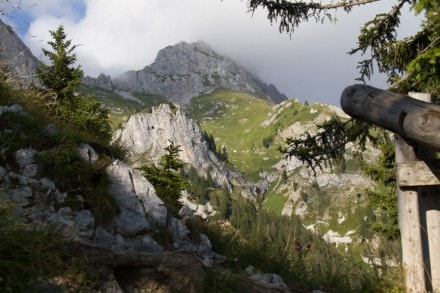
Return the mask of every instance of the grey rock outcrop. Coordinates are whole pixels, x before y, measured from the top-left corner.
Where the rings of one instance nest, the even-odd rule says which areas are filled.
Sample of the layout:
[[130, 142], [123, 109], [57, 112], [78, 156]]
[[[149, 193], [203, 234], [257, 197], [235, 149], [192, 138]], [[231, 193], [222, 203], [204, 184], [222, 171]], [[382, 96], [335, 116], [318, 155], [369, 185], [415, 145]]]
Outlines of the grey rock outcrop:
[[0, 65], [6, 68], [12, 79], [16, 80], [23, 85], [27, 85], [38, 82], [35, 76], [36, 70], [38, 67], [38, 59], [32, 54], [30, 50], [22, 41], [10, 26], [6, 24], [0, 19]]
[[88, 77], [84, 79], [84, 83], [102, 88], [157, 95], [161, 96], [176, 104], [183, 106], [187, 105], [191, 98], [218, 88], [226, 88], [239, 91], [266, 96], [272, 102], [279, 103], [287, 99], [285, 95], [279, 92], [274, 85], [268, 85], [238, 65], [234, 61], [215, 52], [205, 43], [201, 41], [194, 43], [180, 42], [173, 46], [169, 46], [159, 51], [155, 60], [152, 64], [138, 71], [128, 71], [110, 80], [108, 76], [102, 74], [96, 79]]
[[115, 220], [115, 227], [117, 232], [124, 236], [135, 236], [150, 231], [154, 224], [165, 226], [167, 217], [167, 210], [162, 201], [156, 194], [153, 186], [143, 176], [138, 173], [133, 171], [128, 165], [120, 161], [116, 160], [106, 168], [111, 182], [110, 191], [115, 197], [120, 208], [120, 213]]
[[160, 106], [152, 109], [152, 113], [139, 113], [131, 116], [128, 120], [123, 128], [115, 132], [114, 139], [124, 147], [131, 150], [133, 156], [137, 156], [148, 157], [153, 163], [158, 164], [159, 160], [167, 152], [163, 149], [169, 146], [171, 140], [175, 145], [179, 145], [181, 150], [179, 157], [184, 163], [192, 165], [198, 172], [202, 176], [206, 177], [209, 169], [210, 174], [214, 181], [219, 187], [225, 184], [229, 186], [231, 183], [239, 185], [243, 191], [243, 195], [249, 198], [254, 198], [255, 194], [255, 190], [265, 190], [264, 186], [257, 185], [245, 179], [241, 173], [229, 171], [211, 150], [209, 150], [208, 145], [198, 125], [184, 115], [183, 111], [179, 109], [171, 109], [169, 105], [165, 104], [161, 104]]

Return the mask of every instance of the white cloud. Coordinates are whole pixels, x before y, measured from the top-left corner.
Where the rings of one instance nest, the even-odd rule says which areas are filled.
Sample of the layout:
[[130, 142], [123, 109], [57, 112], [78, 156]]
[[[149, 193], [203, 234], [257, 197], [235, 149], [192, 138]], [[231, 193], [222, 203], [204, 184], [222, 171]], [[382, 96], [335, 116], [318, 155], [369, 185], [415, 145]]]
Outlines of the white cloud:
[[[183, 40], [188, 42], [204, 40], [220, 53], [230, 57], [260, 75], [265, 81], [273, 83], [290, 97], [338, 104], [339, 96], [345, 86], [352, 84], [356, 75], [356, 63], [359, 57], [348, 56], [346, 52], [356, 45], [356, 37], [362, 24], [380, 11], [386, 11], [396, 1], [384, 0], [379, 3], [358, 8], [348, 15], [342, 11], [338, 11], [336, 15], [339, 19], [336, 24], [328, 23], [324, 25], [312, 23], [302, 24], [291, 38], [285, 34], [279, 34], [277, 24], [271, 26], [264, 12], [259, 10], [252, 16], [247, 13], [246, 1], [234, 0], [134, 0], [127, 1], [115, 0], [37, 0], [25, 0], [25, 5], [37, 4], [29, 9], [34, 18], [29, 30], [31, 37], [26, 37], [25, 41], [31, 48], [35, 55], [41, 56], [41, 48], [49, 39], [48, 30], [53, 30], [62, 23], [74, 44], [81, 44], [77, 50], [78, 60], [87, 75], [95, 76], [102, 72], [113, 75], [132, 69], [138, 70], [153, 62], [158, 50]], [[79, 4], [84, 8], [78, 10], [74, 4]], [[383, 79], [376, 82], [384, 87]], [[411, 30], [415, 25], [406, 25]]]

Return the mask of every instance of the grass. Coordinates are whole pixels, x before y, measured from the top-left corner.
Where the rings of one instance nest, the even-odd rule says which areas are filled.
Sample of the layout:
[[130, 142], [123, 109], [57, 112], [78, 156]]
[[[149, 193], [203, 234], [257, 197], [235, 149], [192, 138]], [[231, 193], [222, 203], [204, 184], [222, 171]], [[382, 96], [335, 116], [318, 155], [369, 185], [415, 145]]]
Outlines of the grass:
[[32, 224], [17, 216], [12, 206], [8, 205], [0, 189], [0, 292], [42, 292], [49, 289], [54, 290], [67, 291], [67, 288], [77, 291], [91, 292], [99, 289], [99, 280], [96, 268], [88, 262], [84, 256], [74, 256], [68, 248], [68, 239], [58, 230], [49, 226]]
[[284, 207], [285, 201], [286, 203], [286, 198], [281, 195], [271, 192], [269, 192], [266, 196], [266, 197], [263, 203], [263, 207], [268, 210], [273, 212], [276, 214], [280, 215]]
[[278, 215], [281, 215], [286, 199], [283, 195], [278, 194], [274, 189], [277, 184], [277, 181], [273, 182], [272, 182], [270, 187], [269, 190], [265, 196], [265, 198], [262, 204], [263, 208], [274, 213]]
[[[285, 146], [284, 138], [280, 137], [279, 132], [296, 122], [304, 123], [312, 121], [321, 113], [326, 113], [330, 114], [326, 106], [318, 104], [306, 106], [297, 101], [288, 101], [276, 106], [269, 101], [247, 94], [225, 89], [218, 89], [208, 94], [202, 95], [192, 99], [189, 106], [189, 114], [200, 126], [206, 132], [213, 135], [218, 148], [225, 144], [227, 150], [229, 161], [245, 174], [249, 178], [253, 180], [259, 180], [261, 171], [272, 171], [272, 166], [278, 162], [284, 156], [279, 151], [280, 146]], [[270, 117], [274, 118], [270, 123], [263, 125]]]
[[[268, 101], [251, 96], [247, 94], [224, 89], [219, 89], [211, 93], [197, 97], [191, 100], [190, 107], [190, 116], [200, 124], [201, 128], [215, 137], [217, 148], [226, 145], [229, 161], [236, 166], [251, 179], [258, 180], [260, 171], [270, 171], [275, 163], [279, 161], [282, 156], [277, 147], [283, 143], [282, 139], [277, 136], [277, 130], [291, 122], [294, 117], [288, 117], [287, 113], [282, 113], [281, 118], [268, 127], [263, 127], [262, 124], [268, 117], [268, 113], [272, 112], [274, 105]], [[268, 148], [263, 145], [263, 140], [270, 137], [274, 139]]]

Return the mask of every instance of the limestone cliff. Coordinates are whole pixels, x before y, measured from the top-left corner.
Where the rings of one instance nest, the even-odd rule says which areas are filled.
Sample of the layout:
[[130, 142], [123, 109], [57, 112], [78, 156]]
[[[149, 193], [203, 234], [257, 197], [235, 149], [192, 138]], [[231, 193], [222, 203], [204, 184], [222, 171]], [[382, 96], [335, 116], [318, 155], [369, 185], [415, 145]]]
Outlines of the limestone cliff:
[[255, 184], [245, 179], [240, 172], [232, 171], [228, 170], [224, 165], [210, 149], [198, 125], [184, 115], [184, 112], [178, 108], [172, 110], [168, 104], [163, 104], [156, 108], [153, 108], [151, 113], [140, 113], [132, 115], [121, 129], [117, 130], [114, 135], [114, 141], [118, 141], [120, 144], [129, 149], [134, 160], [135, 165], [144, 159], [157, 164], [165, 152], [164, 148], [170, 145], [171, 141], [175, 144], [180, 146], [181, 150], [178, 157], [185, 163], [191, 165], [199, 172], [199, 175], [206, 177], [208, 171], [218, 186], [225, 185], [237, 185], [241, 187], [245, 197], [254, 198], [256, 190], [263, 190], [267, 188], [262, 184]]

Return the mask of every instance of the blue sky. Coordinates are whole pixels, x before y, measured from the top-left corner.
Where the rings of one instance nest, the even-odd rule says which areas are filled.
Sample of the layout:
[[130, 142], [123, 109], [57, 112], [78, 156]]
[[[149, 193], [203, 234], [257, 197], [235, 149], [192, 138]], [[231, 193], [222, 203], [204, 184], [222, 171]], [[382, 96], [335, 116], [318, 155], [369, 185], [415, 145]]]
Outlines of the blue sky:
[[[180, 41], [194, 41], [203, 40], [219, 53], [229, 57], [250, 70], [266, 82], [274, 84], [290, 98], [339, 105], [340, 95], [345, 87], [354, 83], [357, 76], [356, 65], [362, 57], [345, 54], [356, 45], [357, 37], [361, 25], [378, 13], [388, 11], [395, 0], [382, 0], [376, 3], [354, 9], [352, 13], [347, 14], [341, 10], [335, 13], [338, 22], [321, 24], [305, 23], [300, 26], [292, 37], [279, 33], [277, 25], [270, 24], [263, 10], [258, 10], [253, 16], [247, 13], [246, 1], [234, 0], [134, 0], [127, 1], [115, 0], [21, 0], [21, 11], [8, 14], [2, 17], [4, 21], [13, 26], [37, 58], [42, 58], [41, 49], [50, 38], [48, 31], [53, 30], [62, 24], [74, 44], [78, 44], [77, 52], [78, 60], [87, 75], [96, 76], [101, 72], [114, 76], [128, 70], [138, 70], [153, 62], [158, 51], [166, 46], [175, 44]], [[401, 36], [413, 33], [419, 25], [419, 20], [409, 11], [402, 17]], [[385, 77], [376, 75], [369, 83], [378, 87], [386, 88]]]

